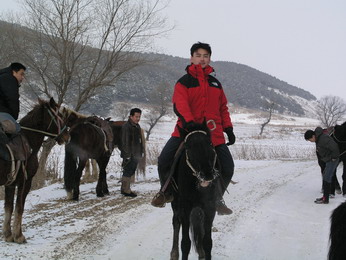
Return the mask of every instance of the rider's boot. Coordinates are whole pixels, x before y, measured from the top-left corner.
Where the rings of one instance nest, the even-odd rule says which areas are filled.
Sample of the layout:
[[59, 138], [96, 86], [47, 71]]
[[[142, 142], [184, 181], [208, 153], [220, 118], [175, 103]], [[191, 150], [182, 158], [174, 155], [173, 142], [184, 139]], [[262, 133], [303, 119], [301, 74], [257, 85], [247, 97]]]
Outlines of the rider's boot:
[[[171, 184], [166, 185], [166, 181], [170, 181], [171, 180], [167, 180], [169, 175], [169, 171], [164, 173], [164, 175], [159, 169], [159, 175], [161, 186], [160, 190], [153, 198], [151, 202], [151, 205], [155, 207], [165, 207], [166, 203], [168, 203], [172, 202], [174, 198], [173, 196]], [[166, 186], [165, 190], [161, 190], [165, 187]]]
[[219, 216], [220, 215], [229, 215], [233, 213], [233, 211], [229, 208], [227, 206], [224, 201], [222, 197], [225, 190], [225, 188], [222, 188], [221, 179], [222, 178], [218, 178], [217, 185], [217, 189], [216, 206], [216, 210]]

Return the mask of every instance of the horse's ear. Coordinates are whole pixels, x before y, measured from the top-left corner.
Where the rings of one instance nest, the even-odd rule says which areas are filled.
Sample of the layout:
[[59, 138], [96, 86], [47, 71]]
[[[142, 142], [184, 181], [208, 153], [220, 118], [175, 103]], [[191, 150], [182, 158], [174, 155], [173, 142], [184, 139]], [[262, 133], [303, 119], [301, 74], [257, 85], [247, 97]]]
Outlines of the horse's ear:
[[57, 103], [55, 101], [53, 97], [51, 97], [49, 101], [50, 105], [50, 107], [59, 107]]
[[184, 138], [188, 133], [185, 129], [182, 128], [178, 125], [175, 126], [177, 127], [180, 134], [180, 137]]

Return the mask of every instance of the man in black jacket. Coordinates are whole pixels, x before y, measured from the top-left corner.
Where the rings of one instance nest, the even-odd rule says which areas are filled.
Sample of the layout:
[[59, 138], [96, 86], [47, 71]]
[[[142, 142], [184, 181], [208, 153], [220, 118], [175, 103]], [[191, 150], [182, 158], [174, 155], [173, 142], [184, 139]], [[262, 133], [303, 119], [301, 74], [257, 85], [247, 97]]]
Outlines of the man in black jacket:
[[24, 78], [25, 74], [26, 67], [20, 63], [13, 63], [8, 67], [0, 70], [0, 143], [4, 144], [10, 142], [6, 134], [7, 133], [18, 133], [20, 130], [20, 125], [15, 121], [18, 119], [19, 111], [19, 88]]
[[131, 177], [135, 174], [139, 160], [143, 157], [144, 153], [144, 141], [142, 137], [142, 131], [139, 123], [141, 116], [142, 111], [138, 108], [131, 109], [129, 118], [127, 122], [122, 126], [121, 135], [121, 146], [119, 147], [121, 151], [121, 156], [123, 159], [122, 168], [123, 166], [123, 174], [122, 179], [121, 194], [128, 197], [134, 197], [138, 196], [130, 188]]
[[333, 138], [323, 132], [323, 129], [320, 127], [316, 127], [315, 131], [311, 130], [306, 131], [304, 136], [306, 140], [316, 143], [316, 151], [320, 159], [325, 163], [325, 167], [323, 175], [323, 197], [315, 199], [315, 203], [320, 204], [329, 204], [329, 196], [331, 187], [332, 179], [339, 162], [339, 154], [340, 156], [339, 149], [337, 143], [333, 139]]

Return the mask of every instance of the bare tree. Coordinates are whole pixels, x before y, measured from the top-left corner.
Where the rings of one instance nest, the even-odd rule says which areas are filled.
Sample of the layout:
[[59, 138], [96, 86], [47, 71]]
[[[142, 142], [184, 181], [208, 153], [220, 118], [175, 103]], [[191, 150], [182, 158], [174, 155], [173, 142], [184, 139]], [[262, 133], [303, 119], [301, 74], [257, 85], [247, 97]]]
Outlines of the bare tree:
[[[91, 99], [99, 93], [100, 89], [114, 84], [123, 74], [137, 66], [147, 62], [141, 53], [153, 51], [150, 47], [154, 38], [162, 35], [172, 29], [168, 27], [166, 18], [161, 15], [161, 10], [167, 6], [167, 0], [145, 0], [141, 1], [123, 0], [22, 0], [25, 16], [21, 16], [7, 31], [6, 37], [15, 51], [12, 57], [21, 61], [28, 66], [33, 75], [29, 81], [39, 96], [54, 96], [59, 104], [65, 103], [71, 105], [77, 111]], [[44, 165], [50, 150], [54, 146], [54, 142], [42, 148], [48, 150], [41, 153], [40, 163]], [[17, 24], [25, 26], [26, 30], [22, 27]]]
[[149, 138], [152, 131], [162, 117], [168, 114], [169, 110], [169, 107], [172, 94], [172, 87], [167, 83], [163, 83], [159, 85], [158, 84], [157, 88], [153, 89], [150, 98], [151, 105], [148, 117], [148, 123], [149, 129], [145, 130], [146, 134], [146, 141], [149, 141]]
[[[146, 62], [145, 57], [140, 53], [152, 51], [150, 47], [154, 38], [170, 30], [167, 25], [166, 18], [160, 16], [160, 12], [165, 6], [162, 0], [148, 1], [114, 0], [23, 0], [26, 11], [27, 17], [22, 17], [23, 24], [31, 29], [23, 35], [23, 29], [17, 26], [12, 27], [8, 35], [12, 42], [13, 46], [18, 50], [26, 65], [40, 77], [39, 91], [48, 96], [56, 96], [59, 104], [65, 103], [72, 104], [75, 110], [79, 111], [84, 104], [98, 93], [100, 88], [115, 84], [118, 78], [131, 69]], [[20, 33], [14, 33], [20, 28]]]
[[330, 127], [335, 125], [344, 115], [345, 117], [346, 109], [346, 105], [345, 101], [341, 98], [337, 96], [324, 96], [318, 101], [317, 110], [316, 110], [318, 118], [321, 122], [324, 127]]
[[265, 122], [261, 124], [261, 127], [259, 135], [262, 135], [263, 132], [265, 127], [271, 120], [272, 115], [275, 105], [275, 103], [271, 101], [272, 102], [267, 102], [267, 105], [266, 105], [268, 112], [268, 117], [267, 117]]
[[128, 103], [118, 102], [115, 106], [113, 112], [114, 115], [122, 121], [126, 121], [128, 119], [129, 113], [131, 109], [133, 106], [132, 105]]

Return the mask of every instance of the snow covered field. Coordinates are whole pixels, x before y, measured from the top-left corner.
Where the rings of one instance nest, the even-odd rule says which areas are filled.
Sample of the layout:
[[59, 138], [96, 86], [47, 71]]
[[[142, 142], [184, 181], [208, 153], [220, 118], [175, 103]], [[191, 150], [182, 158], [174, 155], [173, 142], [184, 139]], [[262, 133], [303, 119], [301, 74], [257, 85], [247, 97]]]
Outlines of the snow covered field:
[[[230, 149], [235, 159], [235, 174], [232, 180], [240, 182], [235, 185], [230, 185], [224, 197], [227, 205], [235, 212], [229, 216], [216, 216], [214, 223], [212, 259], [263, 260], [285, 260], [300, 259], [322, 260], [327, 258], [329, 229], [329, 218], [332, 210], [345, 200], [340, 194], [327, 205], [317, 205], [313, 203], [314, 199], [320, 196], [321, 181], [320, 172], [315, 156], [314, 145], [303, 140], [303, 132], [318, 125], [317, 121], [305, 118], [275, 117], [265, 129], [263, 136], [259, 137], [260, 125], [264, 120], [258, 116], [238, 113], [232, 116], [237, 142]], [[81, 197], [79, 202], [68, 202], [61, 182], [29, 193], [24, 214], [24, 233], [28, 242], [22, 245], [0, 241], [0, 259], [112, 259], [116, 260], [129, 259], [168, 259], [172, 242], [171, 209], [169, 205], [162, 209], [151, 207], [150, 202], [152, 197], [159, 188], [156, 165], [148, 165], [146, 177], [139, 177], [133, 188], [140, 195], [133, 199], [124, 198], [120, 193], [120, 172], [118, 152], [114, 152], [113, 159], [108, 168], [110, 195], [104, 198], [97, 198], [95, 194], [95, 183], [81, 185]], [[166, 141], [173, 128], [174, 122], [168, 119], [157, 127], [151, 137], [148, 147], [159, 151]], [[197, 259], [196, 253], [191, 249], [191, 259]], [[337, 174], [341, 182], [341, 166]], [[0, 215], [4, 214], [1, 206]], [[145, 120], [141, 125], [145, 128]], [[60, 153], [58, 148], [55, 153]]]

